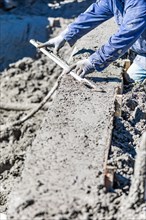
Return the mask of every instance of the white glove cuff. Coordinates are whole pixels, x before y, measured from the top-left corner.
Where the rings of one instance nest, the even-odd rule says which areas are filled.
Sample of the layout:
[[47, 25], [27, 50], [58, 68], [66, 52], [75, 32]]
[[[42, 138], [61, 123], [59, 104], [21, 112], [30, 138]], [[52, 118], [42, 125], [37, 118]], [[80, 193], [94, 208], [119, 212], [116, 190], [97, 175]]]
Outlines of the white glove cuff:
[[64, 39], [65, 34], [69, 31], [68, 27], [58, 35], [60, 36]]

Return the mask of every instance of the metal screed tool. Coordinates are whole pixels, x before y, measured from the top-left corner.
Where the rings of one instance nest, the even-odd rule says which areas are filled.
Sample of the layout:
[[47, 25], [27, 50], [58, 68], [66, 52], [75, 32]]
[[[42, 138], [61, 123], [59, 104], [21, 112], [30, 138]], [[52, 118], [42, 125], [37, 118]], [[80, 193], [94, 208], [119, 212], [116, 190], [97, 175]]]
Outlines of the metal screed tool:
[[[40, 43], [32, 39], [31, 38], [30, 43], [33, 45], [37, 48], [43, 53], [47, 56], [62, 68], [65, 70], [68, 70], [69, 69], [69, 65], [67, 64], [51, 51], [47, 50], [44, 48], [38, 48], [38, 47]], [[88, 80], [84, 78], [82, 78], [72, 71], [69, 74], [78, 81], [90, 87], [91, 88], [92, 88], [96, 91], [100, 92], [104, 92], [104, 90], [100, 89], [102, 90], [97, 90], [97, 89], [96, 85], [95, 85]]]

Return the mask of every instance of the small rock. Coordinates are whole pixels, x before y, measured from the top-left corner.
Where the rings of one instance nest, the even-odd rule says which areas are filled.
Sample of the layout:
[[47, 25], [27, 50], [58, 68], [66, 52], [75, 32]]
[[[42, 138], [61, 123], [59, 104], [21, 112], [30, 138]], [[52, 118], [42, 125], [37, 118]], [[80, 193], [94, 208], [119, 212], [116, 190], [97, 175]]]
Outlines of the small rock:
[[35, 79], [36, 79], [40, 80], [44, 78], [44, 76], [43, 72], [36, 72], [35, 75]]
[[133, 117], [137, 122], [141, 120], [142, 119], [146, 119], [146, 112], [142, 111], [141, 108], [137, 107], [136, 107], [134, 112], [133, 113]]
[[14, 90], [10, 91], [12, 92], [10, 93], [14, 96], [19, 94], [19, 89], [20, 88], [16, 87], [12, 89]]
[[136, 100], [134, 99], [128, 99], [126, 105], [131, 109], [129, 110], [134, 110], [136, 108], [138, 104]]
[[16, 127], [13, 131], [13, 134], [16, 140], [20, 140], [19, 139], [21, 135], [21, 130], [20, 129], [16, 129]]
[[15, 65], [17, 69], [18, 68], [22, 70], [25, 70], [25, 65], [26, 65], [24, 61], [22, 60], [18, 61]]
[[10, 76], [11, 77], [15, 75], [16, 71], [16, 69], [14, 68], [12, 68], [8, 70], [8, 72]]
[[40, 91], [36, 91], [34, 95], [34, 97], [33, 95], [30, 99], [31, 103], [38, 103], [42, 100], [43, 96], [43, 93]]

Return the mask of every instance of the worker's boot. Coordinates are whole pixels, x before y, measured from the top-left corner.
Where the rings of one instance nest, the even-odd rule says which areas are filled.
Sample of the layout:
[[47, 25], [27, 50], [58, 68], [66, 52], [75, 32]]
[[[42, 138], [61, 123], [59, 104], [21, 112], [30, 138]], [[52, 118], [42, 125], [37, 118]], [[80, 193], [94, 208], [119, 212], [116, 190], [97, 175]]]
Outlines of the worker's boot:
[[4, 3], [4, 9], [6, 10], [10, 10], [16, 7], [17, 7], [17, 3], [15, 1], [11, 0], [4, 0], [3, 5]]

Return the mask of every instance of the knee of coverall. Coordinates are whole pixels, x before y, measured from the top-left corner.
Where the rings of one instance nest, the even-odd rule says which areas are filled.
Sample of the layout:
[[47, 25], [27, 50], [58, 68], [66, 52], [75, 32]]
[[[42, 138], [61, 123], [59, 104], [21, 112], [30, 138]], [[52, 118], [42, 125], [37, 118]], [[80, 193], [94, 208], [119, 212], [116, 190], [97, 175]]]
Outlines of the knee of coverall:
[[129, 75], [130, 79], [134, 80], [136, 82], [141, 82], [146, 79], [146, 69], [144, 69], [135, 63], [133, 63], [129, 68], [127, 71], [128, 75]]

